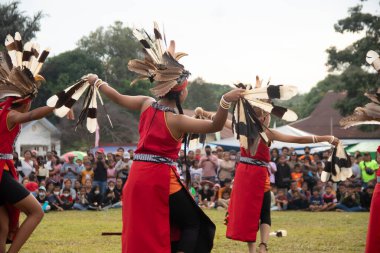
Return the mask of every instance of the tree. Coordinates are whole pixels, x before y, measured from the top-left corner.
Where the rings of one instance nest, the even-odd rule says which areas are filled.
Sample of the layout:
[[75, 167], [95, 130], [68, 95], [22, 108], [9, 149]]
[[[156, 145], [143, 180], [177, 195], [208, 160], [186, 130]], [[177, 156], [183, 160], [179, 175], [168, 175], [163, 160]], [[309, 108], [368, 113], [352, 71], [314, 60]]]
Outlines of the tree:
[[137, 76], [128, 70], [128, 61], [139, 57], [139, 52], [142, 52], [142, 48], [139, 42], [137, 42], [132, 33], [132, 29], [128, 27], [124, 27], [122, 21], [117, 21], [106, 29], [101, 27], [92, 32], [87, 36], [83, 37], [78, 43], [79, 48], [89, 54], [101, 61], [104, 69], [104, 75], [103, 79], [109, 82], [112, 82], [115, 87], [120, 87], [124, 80], [131, 80]]
[[[8, 34], [12, 34], [12, 35], [16, 32], [20, 32], [24, 41], [28, 41], [35, 37], [36, 32], [40, 31], [40, 22], [44, 15], [42, 11], [38, 11], [33, 17], [26, 16], [23, 11], [20, 11], [19, 8], [20, 1], [16, 1], [6, 4], [0, 4], [0, 41], [4, 41]], [[0, 43], [0, 49], [4, 48], [3, 47], [3, 43]]]
[[362, 94], [369, 89], [378, 87], [379, 83], [376, 82], [377, 78], [377, 74], [372, 71], [365, 62], [366, 53], [370, 50], [380, 51], [380, 16], [368, 13], [363, 13], [362, 10], [363, 5], [358, 5], [349, 9], [349, 16], [340, 20], [334, 27], [337, 33], [364, 33], [365, 36], [342, 50], [338, 50], [334, 47], [327, 49], [328, 57], [327, 65], [329, 66], [330, 71], [341, 71], [340, 77], [341, 83], [334, 88], [339, 91], [343, 90], [347, 91], [347, 98], [343, 101], [337, 102], [337, 107], [344, 116], [350, 113], [358, 106], [365, 104], [369, 100]]

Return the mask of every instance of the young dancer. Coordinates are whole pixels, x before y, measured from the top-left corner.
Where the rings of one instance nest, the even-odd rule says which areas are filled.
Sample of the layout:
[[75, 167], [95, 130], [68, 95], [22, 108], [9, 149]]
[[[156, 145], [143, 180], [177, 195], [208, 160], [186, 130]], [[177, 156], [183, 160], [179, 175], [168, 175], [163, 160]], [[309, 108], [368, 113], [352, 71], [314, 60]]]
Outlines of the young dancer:
[[[49, 53], [46, 49], [39, 54], [37, 44], [33, 44], [28, 42], [23, 46], [20, 34], [16, 33], [14, 38], [8, 34], [5, 45], [8, 51], [0, 53], [0, 99], [6, 98], [0, 105], [0, 213], [0, 253], [5, 252], [6, 248], [6, 243], [11, 243], [8, 253], [19, 252], [21, 248], [35, 229], [43, 217], [43, 212], [39, 203], [18, 181], [18, 175], [15, 168], [13, 160], [14, 145], [21, 129], [21, 124], [43, 118], [55, 109], [47, 106], [41, 107], [30, 111], [32, 100], [36, 95], [43, 79], [39, 72], [43, 64]], [[26, 218], [19, 228], [18, 225], [20, 211], [25, 212]]]
[[[160, 34], [157, 26], [155, 26], [156, 40], [142, 36], [146, 34], [135, 29], [134, 34], [144, 44], [146, 56], [145, 60], [132, 60], [129, 64], [129, 69], [152, 81], [155, 86], [151, 90], [158, 100], [145, 96], [134, 96], [122, 95], [94, 75], [89, 77], [90, 83], [95, 83], [101, 92], [114, 102], [128, 109], [141, 112], [139, 127], [140, 138], [128, 179], [123, 191], [123, 214], [122, 253], [162, 253], [177, 252], [196, 253], [210, 252], [213, 246], [215, 226], [196, 204], [187, 190], [180, 182], [175, 163], [178, 157], [182, 141], [186, 133], [206, 133], [219, 131], [223, 126], [226, 120], [229, 106], [241, 96], [242, 90], [238, 88], [227, 93], [222, 97], [220, 106], [213, 121], [200, 120], [188, 117], [183, 114], [181, 105], [187, 97], [187, 78], [189, 74], [177, 60], [182, 56], [174, 51], [174, 41], [171, 41], [168, 51], [160, 46]], [[180, 114], [175, 111], [176, 106]], [[153, 51], [158, 48], [158, 52]]]
[[[267, 252], [267, 246], [271, 224], [270, 209], [271, 200], [270, 189], [270, 182], [267, 168], [270, 161], [270, 150], [267, 143], [275, 141], [279, 141], [291, 143], [303, 143], [328, 142], [336, 146], [339, 140], [332, 136], [304, 136], [300, 137], [296, 136], [285, 135], [275, 130], [266, 128], [269, 126], [271, 115], [258, 107], [254, 107], [255, 114], [266, 130], [265, 133], [268, 138], [268, 142], [260, 140], [257, 149], [256, 154], [252, 155], [249, 151], [242, 147], [240, 161], [236, 169], [230, 204], [228, 209], [227, 224], [227, 231], [226, 236], [231, 239], [247, 242], [250, 253], [256, 252], [256, 234], [260, 228], [261, 241], [258, 248], [260, 252]], [[200, 108], [195, 110], [196, 114], [211, 119], [215, 115]], [[226, 120], [226, 127], [232, 129], [232, 121]]]

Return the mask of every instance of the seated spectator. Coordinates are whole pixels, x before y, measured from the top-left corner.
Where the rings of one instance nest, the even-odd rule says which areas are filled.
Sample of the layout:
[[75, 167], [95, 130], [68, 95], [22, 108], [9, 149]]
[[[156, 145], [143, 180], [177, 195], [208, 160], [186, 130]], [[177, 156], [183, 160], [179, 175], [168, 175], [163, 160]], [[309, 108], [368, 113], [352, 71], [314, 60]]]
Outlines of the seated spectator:
[[221, 186], [220, 187], [220, 183], [219, 185], [218, 183], [214, 185], [213, 190], [214, 194], [212, 198], [211, 197], [211, 201], [213, 202], [215, 209], [217, 206], [217, 202], [219, 198], [219, 194]]
[[82, 186], [81, 182], [79, 181], [81, 180], [76, 180], [74, 184], [74, 189], [76, 193], [77, 194], [78, 194]]
[[194, 200], [198, 205], [199, 203], [199, 183], [198, 181], [194, 181], [193, 180], [191, 189], [194, 189], [190, 192]]
[[51, 206], [50, 208], [49, 202], [46, 195], [46, 188], [44, 186], [40, 186], [38, 190], [38, 194], [36, 198], [39, 203], [41, 204], [42, 209], [46, 214], [49, 210], [50, 212]]
[[325, 192], [322, 197], [325, 204], [325, 206], [324, 210], [329, 211], [334, 210], [336, 206], [337, 200], [332, 188], [330, 185], [326, 185], [325, 190]]
[[115, 189], [115, 184], [113, 181], [109, 181], [108, 184], [103, 203], [103, 208], [120, 208], [121, 206], [121, 201], [119, 193]]
[[71, 193], [70, 195], [70, 189], [72, 190], [74, 189], [68, 188], [64, 188], [62, 191], [62, 195], [61, 193], [60, 198], [62, 202], [62, 203], [61, 207], [65, 210], [71, 210], [73, 206], [74, 202], [74, 198], [73, 200]]
[[290, 152], [290, 157], [288, 162], [287, 162], [289, 166], [291, 169], [292, 172], [294, 169], [295, 164], [299, 163], [298, 161], [298, 157], [296, 152], [292, 152], [291, 154]]
[[220, 188], [219, 192], [217, 193], [219, 194], [218, 197], [219, 198], [221, 198], [224, 191], [226, 191], [226, 190], [230, 192], [232, 190], [231, 186], [232, 180], [230, 179], [226, 179], [225, 182], [224, 187]]
[[220, 197], [217, 201], [217, 208], [220, 209], [224, 210], [228, 210], [228, 208], [230, 200], [231, 192], [231, 188], [228, 188], [223, 191], [221, 198]]
[[291, 210], [300, 210], [308, 208], [309, 204], [307, 200], [305, 195], [301, 189], [297, 187], [297, 183], [296, 182], [292, 182], [290, 188], [290, 189], [287, 194], [288, 204], [288, 209]]
[[285, 194], [285, 190], [283, 189], [279, 189], [275, 198], [275, 203], [277, 207], [277, 210], [287, 210], [288, 202], [287, 196]]
[[66, 179], [65, 178], [64, 183], [63, 189], [62, 189], [60, 194], [63, 195], [63, 191], [64, 189], [68, 189], [70, 193], [72, 200], [75, 200], [76, 198], [76, 191], [72, 188], [72, 184], [71, 179]]
[[102, 208], [101, 206], [103, 202], [103, 197], [100, 190], [100, 186], [99, 185], [95, 185], [88, 196], [89, 205], [88, 208], [90, 210], [98, 210], [98, 211], [102, 210]]
[[273, 184], [271, 184], [270, 192], [271, 194], [271, 211], [275, 211], [278, 210], [275, 200], [277, 193], [277, 187]]
[[309, 190], [307, 182], [303, 182], [301, 189], [302, 191], [305, 195], [307, 200], [309, 201], [309, 200], [311, 196], [311, 194]]
[[309, 207], [310, 211], [322, 211], [324, 207], [324, 204], [322, 196], [320, 194], [318, 187], [314, 187], [313, 190], [312, 196], [310, 198], [309, 203]]
[[212, 182], [208, 181], [203, 181], [202, 180], [201, 185], [203, 185], [199, 191], [200, 201], [200, 205], [203, 207], [209, 208], [210, 207], [212, 202], [212, 198], [214, 195], [214, 193], [212, 189], [210, 188], [213, 184]]
[[338, 189], [336, 194], [337, 202], [341, 202], [341, 201], [345, 195], [347, 191], [347, 188], [345, 182], [340, 182], [338, 186]]
[[48, 182], [46, 186], [46, 191], [48, 196], [52, 195], [54, 190], [54, 183], [52, 182]]
[[120, 198], [122, 196], [123, 184], [123, 180], [121, 178], [117, 178], [115, 187], [115, 191], [119, 194]]
[[200, 182], [202, 179], [202, 177], [203, 169], [199, 167], [199, 160], [193, 160], [191, 165], [190, 170], [191, 179], [194, 183], [194, 181]]
[[309, 189], [313, 189], [317, 184], [318, 180], [320, 180], [320, 176], [317, 170], [316, 166], [312, 166], [310, 163], [306, 162], [304, 165], [304, 181], [307, 182], [308, 186]]
[[[115, 168], [117, 172], [117, 178], [121, 178], [123, 182], [123, 186], [126, 181], [128, 177], [130, 167], [127, 162], [125, 162], [123, 158], [124, 154], [125, 153], [119, 152], [117, 152], [115, 156]], [[129, 153], [126, 153], [127, 156], [129, 156]]]
[[294, 172], [291, 173], [291, 177], [293, 181], [297, 182], [297, 187], [300, 188], [302, 187], [303, 179], [303, 174], [301, 166], [298, 162], [297, 164], [295, 164], [294, 168]]
[[346, 192], [342, 198], [339, 204], [336, 205], [336, 208], [343, 211], [352, 212], [364, 211], [364, 209], [360, 206], [361, 202], [360, 203], [360, 198], [359, 194], [355, 192], [355, 188], [354, 185], [350, 184]]
[[36, 197], [38, 193], [38, 191], [39, 185], [38, 185], [36, 177], [34, 173], [33, 173], [29, 175], [28, 180], [24, 180], [24, 185], [26, 189], [30, 192]]
[[86, 180], [90, 180], [92, 181], [94, 177], [94, 171], [93, 171], [91, 162], [85, 162], [84, 165], [85, 170], [82, 170], [81, 175], [81, 179], [82, 185], [85, 185]]
[[117, 171], [115, 167], [116, 163], [115, 161], [115, 157], [112, 153], [108, 153], [107, 156], [107, 163], [109, 167], [107, 169], [107, 182], [114, 181], [112, 182], [116, 183]]
[[89, 203], [88, 198], [88, 193], [87, 195], [85, 187], [81, 187], [79, 193], [78, 191], [77, 197], [73, 206], [73, 209], [80, 210], [87, 210], [88, 208]]
[[92, 181], [91, 179], [87, 179], [85, 182], [84, 186], [86, 190], [87, 195], [88, 194], [92, 191], [93, 185], [92, 186]]
[[53, 190], [53, 194], [48, 196], [48, 200], [52, 210], [54, 210], [63, 211], [62, 204], [63, 206], [63, 202], [60, 197], [60, 187], [59, 185], [55, 185]]
[[362, 191], [360, 198], [361, 202], [361, 206], [367, 211], [370, 211], [370, 208], [373, 194], [374, 188], [374, 186], [370, 184], [369, 184], [367, 188]]

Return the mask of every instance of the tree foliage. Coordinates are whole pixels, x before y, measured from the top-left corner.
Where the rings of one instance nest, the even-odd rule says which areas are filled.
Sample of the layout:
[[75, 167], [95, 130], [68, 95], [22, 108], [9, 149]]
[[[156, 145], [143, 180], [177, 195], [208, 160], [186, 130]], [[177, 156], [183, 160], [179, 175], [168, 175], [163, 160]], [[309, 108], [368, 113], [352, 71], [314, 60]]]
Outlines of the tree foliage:
[[[4, 41], [8, 34], [12, 34], [12, 35], [16, 32], [20, 32], [24, 41], [28, 41], [35, 37], [36, 32], [40, 31], [40, 22], [44, 15], [42, 11], [38, 11], [32, 18], [24, 14], [24, 12], [19, 9], [20, 1], [14, 1], [12, 2], [0, 4], [0, 41]], [[0, 43], [0, 49], [4, 48], [3, 47], [3, 43]]]

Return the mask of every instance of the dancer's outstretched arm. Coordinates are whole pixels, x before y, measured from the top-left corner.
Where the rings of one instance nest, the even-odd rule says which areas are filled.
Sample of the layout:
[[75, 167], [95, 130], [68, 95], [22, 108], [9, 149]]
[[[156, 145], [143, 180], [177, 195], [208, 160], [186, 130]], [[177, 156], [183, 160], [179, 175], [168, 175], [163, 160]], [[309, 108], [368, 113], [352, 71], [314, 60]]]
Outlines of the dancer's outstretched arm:
[[[155, 101], [152, 97], [146, 96], [134, 96], [124, 95], [120, 93], [116, 90], [110, 86], [105, 82], [101, 82], [103, 83], [98, 83], [99, 90], [115, 103], [130, 110], [132, 110], [143, 111], [144, 109]], [[98, 77], [99, 76], [92, 74], [88, 76], [89, 83], [93, 84], [97, 81]]]
[[34, 109], [28, 112], [20, 112], [13, 110], [9, 113], [8, 118], [8, 124], [14, 126], [12, 125], [19, 124], [29, 122], [31, 121], [40, 119], [44, 117], [53, 112], [55, 108], [45, 106]]
[[339, 139], [333, 136], [326, 135], [324, 136], [316, 136], [318, 135], [312, 136], [298, 136], [286, 135], [279, 132], [275, 130], [271, 129], [272, 130], [266, 130], [266, 133], [269, 139], [273, 141], [275, 140], [290, 143], [298, 143], [302, 144], [311, 143], [328, 142], [331, 144], [335, 146], [339, 143]]

